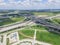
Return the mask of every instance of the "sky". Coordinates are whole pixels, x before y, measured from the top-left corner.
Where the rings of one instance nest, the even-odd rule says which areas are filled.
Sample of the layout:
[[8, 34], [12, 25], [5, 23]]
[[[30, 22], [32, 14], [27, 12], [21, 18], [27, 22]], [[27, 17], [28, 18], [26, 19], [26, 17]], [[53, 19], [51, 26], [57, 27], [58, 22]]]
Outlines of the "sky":
[[0, 9], [18, 9], [22, 10], [31, 9], [60, 9], [60, 0], [0, 0]]

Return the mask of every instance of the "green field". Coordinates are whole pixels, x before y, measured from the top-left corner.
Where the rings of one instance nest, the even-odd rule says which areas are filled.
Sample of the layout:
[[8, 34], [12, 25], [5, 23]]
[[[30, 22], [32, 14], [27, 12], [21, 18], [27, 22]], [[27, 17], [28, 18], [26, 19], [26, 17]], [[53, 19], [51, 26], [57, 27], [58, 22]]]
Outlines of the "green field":
[[24, 17], [15, 17], [13, 18], [1, 19], [0, 20], [4, 20], [1, 22], [0, 21], [0, 26], [11, 24], [17, 22], [25, 20], [24, 19]]
[[[37, 32], [36, 36], [37, 34], [36, 39], [36, 40], [49, 43], [55, 45], [60, 45], [60, 35], [48, 32], [45, 28], [40, 29], [41, 28], [36, 27], [38, 28], [37, 30], [36, 28]], [[27, 37], [25, 37], [20, 34], [19, 33], [20, 39], [30, 38], [29, 37], [33, 37], [34, 31], [35, 30], [30, 29], [25, 29], [17, 32], [19, 32], [20, 33], [21, 31], [24, 35], [29, 36]], [[43, 31], [41, 30], [44, 29]]]
[[60, 45], [60, 35], [58, 34], [53, 33], [49, 32], [48, 32], [46, 28], [42, 26], [35, 25], [35, 26], [30, 27], [26, 27], [22, 30], [17, 29], [19, 30], [14, 30], [16, 31], [13, 30], [9, 31], [10, 33], [6, 32], [4, 32], [9, 34], [12, 33], [12, 31], [14, 31], [13, 32], [18, 31], [19, 36], [20, 40], [22, 39], [33, 38], [34, 34], [34, 30], [36, 29], [37, 30], [36, 39], [37, 40], [43, 42], [49, 43], [55, 45]]
[[[48, 32], [41, 32], [37, 31], [37, 36], [36, 37], [38, 38], [35, 38], [39, 41], [50, 43], [54, 45], [59, 45], [60, 43], [60, 35], [55, 34]], [[35, 31], [31, 30], [33, 31], [29, 30], [24, 30], [20, 32], [24, 32], [22, 33], [28, 36], [33, 36], [33, 32]], [[22, 39], [27, 38], [25, 37], [21, 35], [20, 34], [20, 39]]]
[[34, 15], [44, 15], [51, 16], [56, 15], [56, 13], [50, 12], [33, 12]]
[[60, 18], [56, 18], [52, 19], [54, 22], [55, 23], [60, 24]]

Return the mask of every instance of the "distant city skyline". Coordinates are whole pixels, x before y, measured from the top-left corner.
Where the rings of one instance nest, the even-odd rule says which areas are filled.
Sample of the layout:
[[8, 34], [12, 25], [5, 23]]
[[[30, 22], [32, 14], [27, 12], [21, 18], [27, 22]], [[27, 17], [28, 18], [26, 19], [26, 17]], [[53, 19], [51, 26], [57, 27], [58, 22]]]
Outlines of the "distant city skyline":
[[25, 10], [32, 9], [60, 9], [60, 0], [0, 0], [0, 9], [17, 9], [24, 10], [27, 9]]

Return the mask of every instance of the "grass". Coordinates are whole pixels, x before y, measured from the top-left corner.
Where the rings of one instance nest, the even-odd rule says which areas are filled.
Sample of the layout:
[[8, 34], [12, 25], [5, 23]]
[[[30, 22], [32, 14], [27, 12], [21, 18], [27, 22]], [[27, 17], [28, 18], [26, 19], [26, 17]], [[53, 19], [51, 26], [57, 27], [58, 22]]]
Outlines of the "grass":
[[21, 21], [25, 18], [23, 17], [17, 17], [15, 18], [11, 18], [11, 20], [16, 21], [14, 22]]
[[[39, 41], [45, 42], [48, 43], [55, 45], [60, 45], [60, 35], [49, 32], [40, 31], [42, 32], [38, 31], [37, 32], [36, 36], [37, 34], [36, 38], [37, 37], [36, 39]], [[21, 32], [26, 35], [29, 36], [33, 37], [34, 31], [34, 30], [29, 29], [25, 29], [17, 32]], [[24, 39], [28, 37], [25, 37], [19, 34], [20, 38], [20, 39]], [[43, 30], [38, 27], [37, 28], [40, 30]], [[46, 30], [45, 28], [44, 30]]]
[[60, 18], [55, 18], [53, 19], [54, 23], [56, 23], [60, 24]]
[[45, 15], [49, 16], [56, 15], [55, 13], [49, 12], [33, 12], [34, 15]]
[[[37, 31], [37, 36], [36, 37], [38, 38], [35, 38], [39, 41], [50, 43], [54, 45], [59, 45], [60, 43], [60, 35], [55, 34], [48, 32], [41, 32]], [[31, 30], [24, 30], [22, 31], [25, 35], [29, 36], [33, 36], [34, 33], [33, 32], [35, 31]], [[18, 35], [20, 36], [20, 40], [21, 39], [27, 38], [22, 36], [23, 35]]]
[[[31, 26], [29, 29], [29, 27], [22, 29], [24, 30], [17, 31], [20, 33], [21, 32], [26, 35], [32, 37], [34, 36], [34, 29], [37, 29], [38, 31], [41, 30], [46, 30], [43, 26], [35, 25], [36, 26]], [[25, 37], [20, 34], [19, 35], [20, 39], [23, 39], [28, 37]]]
[[4, 20], [1, 22], [0, 21], [0, 26], [11, 24], [16, 22], [21, 21], [25, 18], [23, 17], [15, 17], [13, 18], [1, 19], [0, 20]]
[[[28, 30], [17, 31], [20, 33], [21, 32], [27, 36], [32, 37], [33, 37], [34, 31], [32, 30], [30, 30], [26, 29]], [[23, 39], [24, 39], [29, 37], [25, 37], [20, 34], [19, 33], [20, 40]]]
[[37, 40], [50, 43], [54, 45], [59, 45], [60, 43], [60, 35], [55, 34], [48, 32], [37, 32]]
[[[18, 32], [20, 40], [23, 39], [27, 39], [29, 37], [25, 37], [28, 36], [33, 37], [34, 36], [34, 32], [33, 28], [37, 29], [38, 30], [36, 36], [36, 40], [48, 43], [55, 45], [60, 45], [60, 35], [53, 33], [47, 31], [46, 33], [45, 30], [47, 29], [41, 26], [32, 26], [32, 29], [29, 29], [28, 27], [22, 30], [19, 30]], [[23, 33], [25, 35], [27, 36], [24, 36], [20, 34]], [[43, 30], [44, 31], [39, 31], [39, 30]]]
[[46, 28], [42, 26], [39, 25], [35, 25], [30, 27], [33, 29], [44, 30], [46, 30]]

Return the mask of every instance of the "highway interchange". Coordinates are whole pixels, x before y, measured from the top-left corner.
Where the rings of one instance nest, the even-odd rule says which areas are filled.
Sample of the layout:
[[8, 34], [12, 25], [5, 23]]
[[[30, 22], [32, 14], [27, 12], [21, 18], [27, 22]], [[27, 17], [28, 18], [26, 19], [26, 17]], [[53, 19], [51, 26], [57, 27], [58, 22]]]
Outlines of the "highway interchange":
[[[19, 15], [22, 16], [26, 17], [25, 22], [24, 20], [21, 24], [20, 22], [9, 26], [7, 27], [0, 28], [0, 32], [3, 32], [13, 29], [20, 27], [24, 27], [28, 25], [26, 24], [30, 24], [28, 23], [33, 22], [37, 24], [37, 25], [41, 25], [49, 29], [49, 31], [53, 32], [58, 33], [60, 34], [60, 25], [57, 25], [53, 23], [48, 22], [49, 17], [48, 19], [41, 17], [40, 18], [34, 15]], [[52, 17], [53, 18], [58, 16], [56, 16]], [[51, 19], [51, 17], [49, 18]]]

